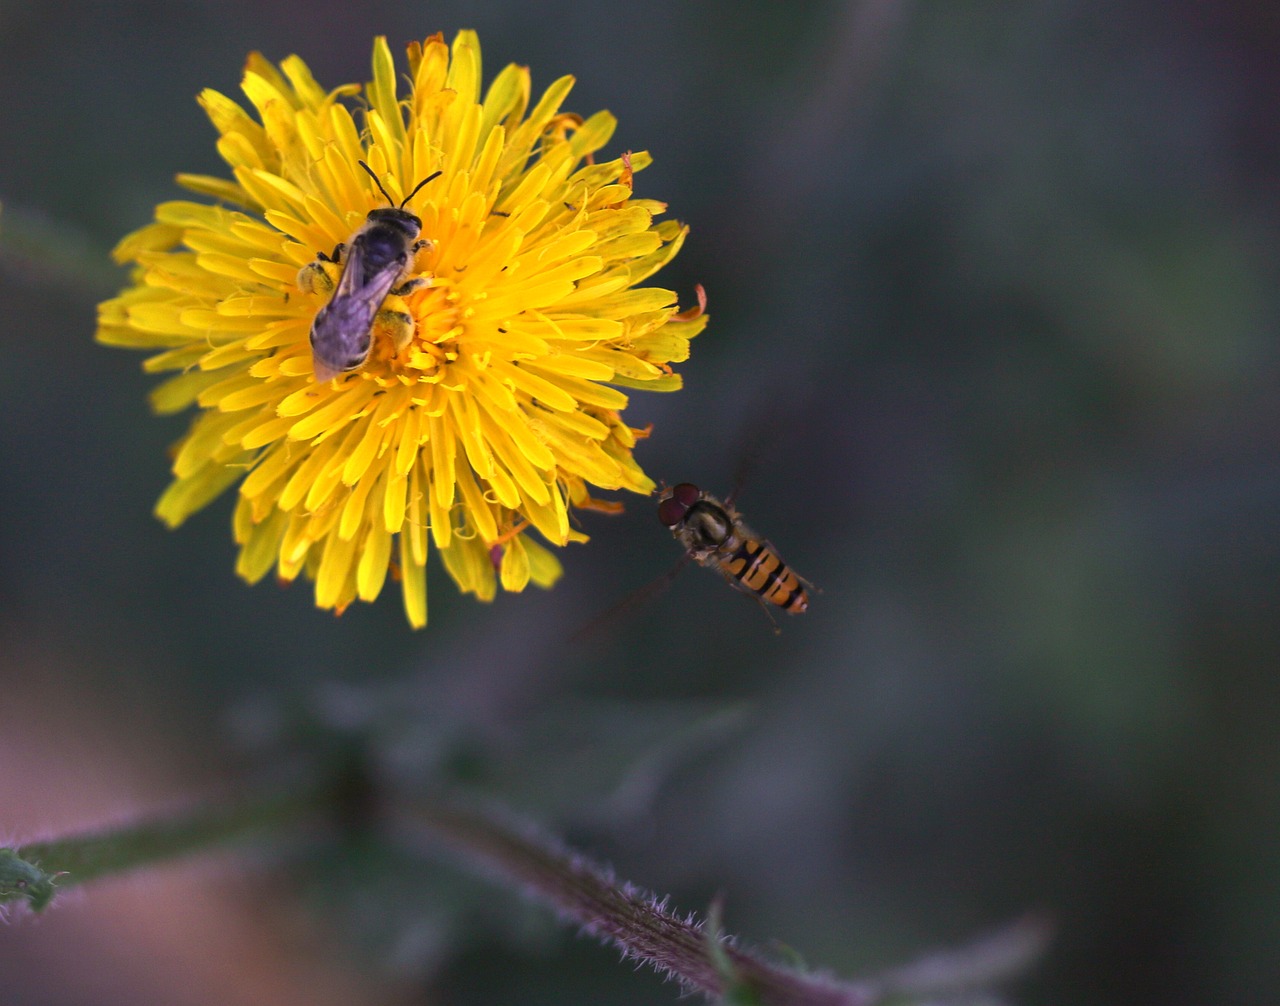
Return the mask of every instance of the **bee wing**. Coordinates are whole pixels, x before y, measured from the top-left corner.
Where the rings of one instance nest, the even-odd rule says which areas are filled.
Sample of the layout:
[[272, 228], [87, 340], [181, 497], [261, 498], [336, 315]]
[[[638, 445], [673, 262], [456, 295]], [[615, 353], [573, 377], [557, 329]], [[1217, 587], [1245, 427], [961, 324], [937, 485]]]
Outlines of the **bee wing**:
[[370, 330], [380, 302], [357, 296], [339, 296], [336, 292], [334, 298], [318, 312], [312, 326], [310, 337], [316, 381], [323, 382], [360, 364], [369, 352]]
[[323, 382], [360, 364], [368, 356], [371, 329], [377, 312], [397, 280], [397, 270], [383, 270], [367, 277], [361, 241], [353, 242], [330, 301], [319, 310], [313, 323], [310, 336], [313, 352], [313, 364], [317, 381]]
[[369, 271], [366, 261], [365, 241], [358, 235], [350, 244], [346, 261], [334, 294], [335, 299], [342, 296], [373, 299], [375, 312], [395, 284], [399, 275], [398, 268], [386, 268]]

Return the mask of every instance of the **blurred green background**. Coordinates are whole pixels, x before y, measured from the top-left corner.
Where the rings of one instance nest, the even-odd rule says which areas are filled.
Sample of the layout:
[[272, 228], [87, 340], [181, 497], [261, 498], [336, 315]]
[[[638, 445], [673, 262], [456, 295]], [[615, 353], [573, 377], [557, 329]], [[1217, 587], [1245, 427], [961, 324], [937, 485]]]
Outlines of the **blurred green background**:
[[[556, 803], [574, 763], [552, 744], [531, 747], [524, 809], [686, 910], [724, 894], [727, 928], [757, 942], [778, 941], [842, 975], [865, 974], [1039, 910], [1056, 924], [1050, 953], [1009, 995], [1023, 1003], [1257, 1003], [1276, 996], [1280, 923], [1280, 355], [1280, 14], [1257, 3], [742, 3], [163, 3], [0, 3], [0, 347], [0, 640], [6, 698], [0, 705], [0, 831], [22, 839], [131, 814], [232, 779], [254, 757], [245, 738], [273, 732], [297, 706], [362, 723], [383, 686], [410, 690], [431, 724], [402, 715], [383, 754], [416, 766], [433, 728], [497, 747], [542, 730], [590, 760], [599, 724], [654, 722], [655, 711], [738, 709], [734, 727], [682, 745], [612, 802]], [[686, 249], [658, 281], [691, 302], [694, 283], [706, 285], [712, 317], [673, 396], [634, 395], [627, 419], [656, 429], [636, 453], [651, 476], [726, 492], [749, 455], [742, 511], [823, 594], [776, 638], [755, 605], [698, 568], [585, 646], [568, 639], [600, 612], [668, 568], [679, 551], [641, 498], [622, 517], [583, 516], [592, 543], [565, 550], [561, 585], [477, 606], [432, 567], [429, 629], [409, 632], [394, 591], [337, 619], [313, 608], [309, 585], [246, 587], [234, 577], [229, 496], [170, 534], [150, 514], [168, 478], [165, 452], [189, 420], [149, 416], [140, 355], [94, 345], [94, 304], [123, 285], [106, 250], [178, 191], [175, 172], [224, 173], [194, 94], [207, 85], [235, 96], [245, 53], [301, 54], [324, 85], [367, 80], [372, 35], [403, 42], [467, 26], [480, 31], [487, 80], [509, 61], [531, 66], [536, 93], [564, 72], [579, 78], [567, 108], [620, 117], [611, 152], [649, 148], [657, 160], [636, 185], [693, 227]], [[339, 889], [298, 894], [269, 867], [230, 859], [152, 920], [163, 886], [213, 868], [202, 864], [95, 888], [40, 922], [0, 929], [7, 1004], [301, 1002], [334, 1002], [658, 1004], [678, 992], [567, 931], [458, 944], [431, 902], [401, 905], [356, 947], [343, 932], [367, 910]], [[172, 918], [216, 908], [208, 890], [229, 893], [224, 941], [174, 934]], [[207, 973], [237, 975], [239, 993], [197, 979]], [[516, 896], [477, 888], [500, 915]], [[326, 971], [296, 963], [320, 951]]]

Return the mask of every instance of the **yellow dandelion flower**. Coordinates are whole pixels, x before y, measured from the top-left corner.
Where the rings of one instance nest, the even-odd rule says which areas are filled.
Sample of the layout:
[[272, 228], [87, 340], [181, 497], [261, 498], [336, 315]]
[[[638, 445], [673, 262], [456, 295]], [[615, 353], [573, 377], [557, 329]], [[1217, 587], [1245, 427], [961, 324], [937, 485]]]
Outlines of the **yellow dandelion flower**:
[[654, 223], [664, 204], [632, 196], [632, 174], [651, 162], [644, 152], [596, 162], [616, 123], [607, 111], [585, 118], [560, 110], [574, 79], [562, 77], [531, 106], [529, 70], [508, 65], [481, 96], [480, 50], [475, 33], [463, 31], [449, 47], [439, 35], [408, 47], [408, 94], [398, 94], [395, 62], [384, 38], [374, 40], [371, 83], [324, 90], [297, 56], [273, 65], [256, 53], [248, 59], [242, 86], [253, 113], [212, 89], [199, 95], [233, 179], [179, 174], [179, 184], [218, 203], [175, 201], [158, 205], [154, 222], [122, 240], [114, 254], [121, 263], [136, 263], [131, 286], [99, 307], [99, 341], [154, 351], [144, 369], [177, 372], [151, 393], [156, 411], [201, 410], [173, 453], [174, 481], [157, 502], [157, 516], [173, 527], [238, 482], [233, 524], [240, 575], [254, 583], [275, 567], [282, 580], [313, 577], [318, 606], [336, 609], [378, 596], [389, 571], [400, 580], [409, 622], [425, 625], [428, 541], [461, 589], [489, 601], [497, 590], [551, 585], [561, 573], [558, 558], [528, 533], [557, 546], [585, 537], [570, 526], [568, 508], [597, 505], [587, 487], [650, 493], [654, 486], [631, 456], [640, 432], [622, 422], [627, 389], [675, 390], [681, 383], [668, 364], [683, 361], [706, 319], [698, 310], [680, 313], [673, 291], [640, 285], [677, 253], [687, 231], [677, 222]]

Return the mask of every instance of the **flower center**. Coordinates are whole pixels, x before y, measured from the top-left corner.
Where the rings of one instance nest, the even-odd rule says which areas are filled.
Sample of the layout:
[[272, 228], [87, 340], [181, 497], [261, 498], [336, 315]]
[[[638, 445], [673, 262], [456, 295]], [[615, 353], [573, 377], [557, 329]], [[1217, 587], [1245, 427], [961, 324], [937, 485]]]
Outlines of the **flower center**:
[[405, 298], [388, 298], [382, 309], [397, 314], [407, 314], [411, 321], [411, 326], [398, 321], [375, 321], [370, 354], [360, 371], [362, 377], [385, 387], [423, 382], [434, 383], [442, 379], [445, 366], [457, 358], [457, 340], [462, 331], [459, 321], [461, 295], [453, 284], [436, 279], [431, 285], [409, 293]]

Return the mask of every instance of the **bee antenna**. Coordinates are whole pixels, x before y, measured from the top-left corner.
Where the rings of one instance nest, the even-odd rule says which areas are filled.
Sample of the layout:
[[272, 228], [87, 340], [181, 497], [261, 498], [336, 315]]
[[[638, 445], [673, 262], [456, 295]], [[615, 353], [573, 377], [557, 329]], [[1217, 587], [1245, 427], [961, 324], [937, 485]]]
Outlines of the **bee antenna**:
[[402, 210], [407, 203], [418, 191], [435, 178], [442, 174], [442, 170], [437, 170], [420, 181], [416, 187], [408, 194], [400, 204]]
[[394, 201], [387, 192], [377, 175], [369, 165], [362, 160], [358, 160], [359, 166], [365, 170], [375, 182], [378, 188], [390, 204], [394, 206]]

